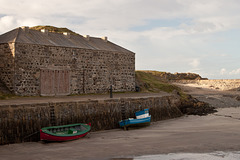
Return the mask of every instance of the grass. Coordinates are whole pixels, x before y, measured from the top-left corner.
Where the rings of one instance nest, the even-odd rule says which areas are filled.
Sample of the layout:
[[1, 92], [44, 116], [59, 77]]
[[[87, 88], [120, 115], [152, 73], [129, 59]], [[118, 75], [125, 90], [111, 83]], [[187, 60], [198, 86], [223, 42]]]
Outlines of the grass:
[[30, 27], [30, 29], [36, 30], [40, 31], [42, 29], [46, 29], [50, 32], [60, 33], [67, 32], [72, 34], [73, 35], [78, 35], [78, 34], [66, 28], [60, 28], [52, 26], [33, 26], [35, 27]]
[[4, 94], [0, 93], [0, 100], [12, 99], [13, 98], [18, 97], [12, 94]]
[[181, 97], [185, 99], [186, 97], [187, 99], [187, 95], [178, 87], [177, 86], [162, 80], [157, 76], [165, 73], [164, 72], [150, 71], [136, 71], [136, 82], [139, 86], [141, 88], [141, 92], [158, 92], [162, 91], [164, 92], [171, 93], [174, 91], [180, 94]]
[[153, 75], [161, 77], [162, 76], [168, 74], [167, 72], [157, 71], [145, 70], [143, 71], [137, 71], [135, 72], [140, 72], [149, 73]]

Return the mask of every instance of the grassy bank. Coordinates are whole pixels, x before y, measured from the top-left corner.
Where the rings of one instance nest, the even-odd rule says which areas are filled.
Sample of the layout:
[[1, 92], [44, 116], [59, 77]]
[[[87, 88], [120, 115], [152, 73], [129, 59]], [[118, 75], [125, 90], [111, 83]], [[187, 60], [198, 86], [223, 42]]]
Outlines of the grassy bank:
[[31, 29], [41, 31], [41, 29], [46, 29], [50, 32], [61, 33], [67, 32], [72, 34], [73, 35], [78, 35], [78, 34], [72, 31], [67, 28], [60, 28], [52, 26], [35, 26], [30, 28]]
[[180, 88], [170, 83], [165, 80], [162, 80], [159, 75], [161, 75], [162, 72], [152, 71], [136, 71], [136, 85], [140, 87], [140, 91], [143, 92], [159, 92], [161, 91], [169, 93], [175, 92], [179, 94], [180, 94], [181, 97], [185, 99], [186, 97], [187, 99], [187, 95], [185, 93], [184, 94]]

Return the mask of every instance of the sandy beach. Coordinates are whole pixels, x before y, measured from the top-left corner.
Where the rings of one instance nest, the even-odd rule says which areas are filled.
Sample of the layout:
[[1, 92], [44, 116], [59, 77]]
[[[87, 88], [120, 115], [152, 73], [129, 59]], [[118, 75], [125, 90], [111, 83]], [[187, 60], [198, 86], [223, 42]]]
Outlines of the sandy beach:
[[[197, 98], [204, 100], [215, 106], [222, 105], [217, 108], [218, 112], [205, 116], [184, 116], [179, 118], [156, 122], [152, 122], [150, 126], [139, 129], [131, 129], [128, 131], [124, 131], [120, 129], [93, 132], [85, 138], [74, 141], [59, 143], [52, 143], [32, 142], [0, 146], [0, 159], [6, 160], [15, 159], [21, 160], [44, 159], [57, 159], [61, 160], [66, 159], [114, 159], [127, 158], [131, 159], [137, 156], [176, 153], [208, 153], [218, 151], [240, 151], [240, 102], [235, 97], [240, 94], [237, 92], [224, 92], [204, 89], [197, 87], [183, 86], [186, 91]], [[227, 98], [227, 100], [222, 99], [221, 97]]]

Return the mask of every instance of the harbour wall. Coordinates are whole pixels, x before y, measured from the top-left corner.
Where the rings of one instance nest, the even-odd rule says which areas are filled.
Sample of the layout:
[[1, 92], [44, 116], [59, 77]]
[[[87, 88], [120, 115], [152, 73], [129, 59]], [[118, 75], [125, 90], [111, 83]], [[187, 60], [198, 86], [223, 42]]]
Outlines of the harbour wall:
[[39, 141], [39, 130], [44, 127], [55, 125], [62, 125], [76, 123], [92, 123], [92, 131], [107, 130], [117, 128], [119, 127], [118, 123], [122, 118], [122, 109], [124, 109], [126, 117], [134, 117], [134, 113], [139, 110], [146, 108], [149, 108], [152, 116], [152, 121], [156, 121], [168, 119], [182, 116], [182, 114], [178, 107], [181, 105], [180, 97], [172, 95], [173, 96], [153, 97], [130, 98], [95, 100], [60, 102], [32, 103], [9, 105], [0, 105], [0, 145], [30, 141]]

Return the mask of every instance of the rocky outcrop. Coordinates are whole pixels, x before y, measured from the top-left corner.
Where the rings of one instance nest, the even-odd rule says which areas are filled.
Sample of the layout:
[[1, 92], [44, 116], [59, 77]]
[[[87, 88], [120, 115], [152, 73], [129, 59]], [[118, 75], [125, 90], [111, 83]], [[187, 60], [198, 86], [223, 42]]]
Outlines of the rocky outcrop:
[[199, 80], [208, 79], [206, 78], [202, 78], [199, 74], [191, 73], [176, 73], [172, 74], [169, 78], [169, 80]]
[[187, 99], [182, 101], [182, 103], [179, 108], [183, 114], [192, 115], [197, 115], [201, 116], [217, 112], [217, 110], [213, 107], [208, 104], [208, 103], [197, 100], [199, 99], [193, 98], [193, 97], [189, 95]]
[[177, 80], [205, 80], [208, 78], [202, 78], [199, 74], [193, 73], [177, 73], [177, 72], [173, 74], [174, 73], [167, 72], [151, 71], [143, 71], [141, 72], [149, 73], [157, 77], [162, 80], [174, 81]]

